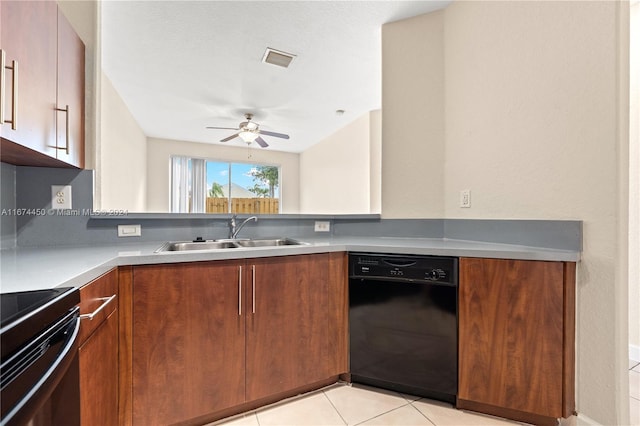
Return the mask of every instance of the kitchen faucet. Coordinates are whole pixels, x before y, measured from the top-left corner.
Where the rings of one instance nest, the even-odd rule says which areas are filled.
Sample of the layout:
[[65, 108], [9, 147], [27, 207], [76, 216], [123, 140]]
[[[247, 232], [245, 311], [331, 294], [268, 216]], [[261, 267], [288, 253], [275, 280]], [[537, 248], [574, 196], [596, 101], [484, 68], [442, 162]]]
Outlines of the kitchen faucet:
[[228, 224], [229, 226], [229, 238], [232, 239], [236, 239], [239, 232], [242, 229], [245, 224], [251, 220], [258, 221], [258, 217], [254, 216], [249, 217], [242, 222], [239, 226], [237, 226], [236, 219], [236, 214], [233, 214]]

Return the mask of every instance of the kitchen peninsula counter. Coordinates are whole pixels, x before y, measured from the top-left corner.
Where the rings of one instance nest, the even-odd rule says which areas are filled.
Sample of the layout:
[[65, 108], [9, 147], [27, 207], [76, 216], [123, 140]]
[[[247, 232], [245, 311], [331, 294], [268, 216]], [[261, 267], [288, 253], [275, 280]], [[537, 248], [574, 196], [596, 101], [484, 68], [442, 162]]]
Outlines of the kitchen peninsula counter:
[[434, 238], [345, 237], [292, 237], [308, 244], [275, 247], [218, 249], [209, 251], [155, 252], [165, 242], [127, 243], [112, 245], [70, 245], [39, 247], [21, 247], [0, 250], [0, 291], [4, 293], [67, 286], [79, 287], [117, 266], [266, 257], [342, 251], [451, 256], [551, 261], [563, 261], [576, 262], [580, 260], [580, 252], [536, 247]]

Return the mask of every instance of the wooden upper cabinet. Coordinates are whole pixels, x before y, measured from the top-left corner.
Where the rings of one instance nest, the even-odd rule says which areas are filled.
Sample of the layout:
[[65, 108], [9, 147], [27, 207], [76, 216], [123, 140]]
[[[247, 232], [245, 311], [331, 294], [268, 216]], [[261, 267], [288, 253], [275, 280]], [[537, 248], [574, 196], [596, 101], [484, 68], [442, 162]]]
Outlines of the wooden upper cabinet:
[[57, 129], [56, 142], [58, 159], [79, 168], [84, 168], [84, 128], [85, 46], [60, 10], [58, 8], [58, 24], [57, 97]]
[[56, 159], [55, 130], [55, 122], [57, 59], [57, 4], [53, 1], [2, 1], [0, 5], [2, 9], [2, 48], [6, 66], [14, 69], [3, 69], [5, 85], [1, 98], [4, 102], [4, 122], [0, 126], [2, 138]]
[[459, 306], [459, 407], [473, 409], [538, 424], [553, 423], [555, 418], [568, 417], [573, 412], [574, 307], [575, 263], [491, 259], [461, 258], [460, 263]]
[[12, 164], [41, 166], [82, 168], [84, 164], [84, 65], [85, 57], [84, 46], [66, 19], [59, 10], [55, 1], [4, 1], [0, 3], [1, 14], [1, 44], [5, 65], [2, 70], [5, 85], [0, 97], [3, 107], [3, 121], [0, 125], [0, 134], [2, 138], [1, 160]]

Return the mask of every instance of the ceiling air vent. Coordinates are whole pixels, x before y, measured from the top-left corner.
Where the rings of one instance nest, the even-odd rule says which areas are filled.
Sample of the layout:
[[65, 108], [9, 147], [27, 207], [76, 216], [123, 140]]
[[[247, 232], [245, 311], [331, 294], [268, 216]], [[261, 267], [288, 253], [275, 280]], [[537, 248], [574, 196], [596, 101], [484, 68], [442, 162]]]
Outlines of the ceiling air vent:
[[277, 50], [271, 48], [267, 48], [263, 57], [262, 61], [270, 64], [286, 68], [288, 68], [291, 62], [295, 57], [296, 55]]

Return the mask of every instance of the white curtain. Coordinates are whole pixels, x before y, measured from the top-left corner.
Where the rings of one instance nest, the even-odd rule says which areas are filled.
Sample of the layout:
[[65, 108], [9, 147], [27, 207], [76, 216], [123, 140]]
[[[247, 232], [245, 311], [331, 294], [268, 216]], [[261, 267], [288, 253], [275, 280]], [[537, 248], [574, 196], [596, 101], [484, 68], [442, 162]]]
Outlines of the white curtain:
[[189, 158], [185, 157], [171, 157], [171, 213], [189, 213]]
[[207, 184], [206, 181], [206, 160], [202, 159], [191, 159], [191, 181], [192, 185], [191, 204], [191, 213], [206, 213]]

